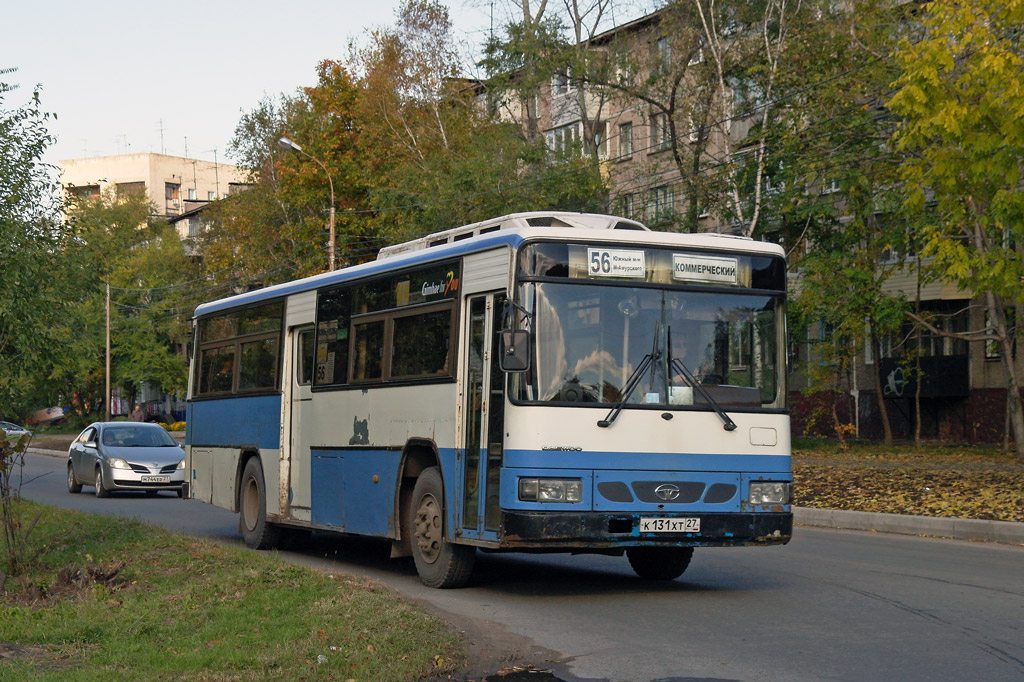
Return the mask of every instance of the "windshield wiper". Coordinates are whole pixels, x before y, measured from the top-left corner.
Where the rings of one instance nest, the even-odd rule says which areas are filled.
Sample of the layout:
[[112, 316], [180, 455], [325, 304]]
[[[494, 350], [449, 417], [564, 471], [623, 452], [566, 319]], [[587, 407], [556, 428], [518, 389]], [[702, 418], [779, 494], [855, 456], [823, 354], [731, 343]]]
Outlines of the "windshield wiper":
[[697, 381], [689, 370], [678, 357], [670, 359], [670, 366], [681, 374], [695, 391], [708, 403], [723, 422], [723, 428], [727, 431], [733, 431], [737, 429], [737, 426], [727, 413], [721, 408], [704, 386]]
[[658, 348], [658, 339], [660, 328], [660, 321], [655, 324], [654, 343], [651, 353], [646, 354], [638, 365], [628, 378], [621, 399], [613, 405], [605, 419], [597, 421], [597, 425], [602, 428], [607, 428], [615, 421], [632, 394], [640, 383], [647, 369], [661, 356], [661, 352]]

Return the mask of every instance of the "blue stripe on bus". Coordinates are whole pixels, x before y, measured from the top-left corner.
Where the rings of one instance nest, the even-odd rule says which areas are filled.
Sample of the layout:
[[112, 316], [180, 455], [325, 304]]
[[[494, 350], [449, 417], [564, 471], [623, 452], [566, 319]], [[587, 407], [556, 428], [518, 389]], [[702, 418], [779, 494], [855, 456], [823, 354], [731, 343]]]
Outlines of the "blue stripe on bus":
[[515, 248], [525, 240], [516, 232], [499, 231], [487, 236], [411, 252], [380, 261], [373, 261], [291, 282], [273, 286], [221, 300], [202, 304], [194, 311], [197, 317], [324, 287], [378, 274], [392, 272], [398, 269], [456, 257], [505, 245]]
[[505, 449], [504, 454], [504, 467], [541, 469], [642, 470], [729, 472], [767, 472], [790, 475], [791, 471], [791, 459], [789, 455], [756, 455], [661, 452], [575, 451], [546, 451], [522, 449]]
[[266, 395], [262, 396], [232, 397], [221, 399], [190, 402], [187, 407], [186, 443], [190, 445], [218, 446], [227, 447], [255, 446], [261, 449], [279, 449], [281, 428], [281, 395]]

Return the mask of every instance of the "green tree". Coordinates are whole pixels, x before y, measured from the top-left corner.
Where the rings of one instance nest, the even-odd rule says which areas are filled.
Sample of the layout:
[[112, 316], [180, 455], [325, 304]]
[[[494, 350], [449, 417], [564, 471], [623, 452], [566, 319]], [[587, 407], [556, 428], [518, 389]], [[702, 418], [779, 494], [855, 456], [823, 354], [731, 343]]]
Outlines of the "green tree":
[[[780, 164], [773, 176], [773, 192], [769, 193], [764, 228], [784, 241], [791, 251], [791, 263], [801, 276], [794, 299], [795, 329], [802, 330], [820, 324], [832, 337], [811, 342], [816, 354], [805, 368], [812, 391], [853, 390], [850, 376], [867, 349], [880, 359], [880, 340], [898, 337], [907, 307], [904, 297], [887, 292], [885, 284], [900, 268], [894, 255], [910, 253], [908, 227], [899, 214], [900, 195], [896, 160], [888, 147], [895, 123], [883, 106], [894, 74], [888, 60], [878, 58], [895, 47], [898, 12], [885, 3], [863, 2], [855, 12], [824, 13], [811, 34], [805, 31], [790, 45], [789, 68], [780, 75], [785, 90], [795, 94], [789, 107], [804, 121], [803, 126], [774, 140], [773, 151]], [[867, 365], [886, 444], [891, 444], [893, 436], [878, 363]]]
[[907, 210], [924, 217], [919, 232], [924, 254], [937, 274], [984, 298], [987, 338], [997, 346], [1002, 361], [1009, 404], [1009, 420], [1018, 456], [1024, 459], [1024, 418], [1014, 348], [1018, 332], [1006, 312], [1024, 301], [1024, 257], [1019, 246], [1024, 240], [1024, 194], [1021, 190], [1024, 167], [1024, 48], [1021, 41], [1021, 28], [1024, 24], [1024, 0], [978, 0], [968, 3], [938, 0], [926, 5], [920, 19], [920, 35], [904, 41], [895, 55], [900, 71], [889, 107], [903, 119], [894, 139], [902, 155], [901, 174], [909, 192]]
[[65, 396], [75, 396], [71, 406], [84, 414], [101, 410], [105, 399], [105, 304], [107, 284], [111, 290], [112, 385], [122, 385], [134, 396], [144, 381], [168, 393], [184, 393], [188, 363], [184, 353], [188, 333], [187, 320], [196, 302], [198, 288], [189, 285], [200, 282], [200, 268], [187, 256], [174, 228], [155, 216], [144, 193], [118, 194], [110, 190], [101, 196], [79, 199], [68, 208], [68, 223], [76, 237], [78, 263], [87, 275], [79, 303], [80, 328], [77, 334], [81, 347], [75, 362], [53, 378]]
[[[76, 305], [81, 274], [73, 258], [67, 257], [76, 250], [71, 234], [59, 218], [60, 196], [52, 179], [52, 169], [41, 161], [44, 151], [53, 141], [47, 130], [49, 115], [42, 110], [39, 89], [33, 92], [28, 103], [9, 109], [6, 103], [14, 87], [0, 80], [0, 412], [12, 416], [24, 416], [31, 410], [56, 403], [60, 397], [51, 382], [52, 376], [62, 367], [74, 362], [77, 351], [78, 311]], [[2, 69], [0, 79], [9, 76], [14, 69]]]
[[[395, 25], [374, 30], [362, 47], [353, 48], [347, 62], [325, 61], [318, 66], [318, 83], [278, 102], [265, 101], [242, 119], [237, 129], [232, 152], [250, 172], [251, 188], [209, 209], [212, 226], [201, 247], [208, 271], [219, 285], [239, 290], [323, 271], [326, 219], [331, 201], [325, 167], [333, 180], [340, 266], [374, 258], [380, 245], [515, 211], [576, 206], [604, 195], [604, 184], [597, 166], [576, 156], [565, 158], [548, 155], [543, 146], [523, 140], [516, 126], [499, 121], [481, 103], [475, 83], [456, 77], [459, 66], [446, 8], [432, 1], [409, 0], [402, 5]], [[309, 156], [277, 148], [278, 138], [288, 136]]]

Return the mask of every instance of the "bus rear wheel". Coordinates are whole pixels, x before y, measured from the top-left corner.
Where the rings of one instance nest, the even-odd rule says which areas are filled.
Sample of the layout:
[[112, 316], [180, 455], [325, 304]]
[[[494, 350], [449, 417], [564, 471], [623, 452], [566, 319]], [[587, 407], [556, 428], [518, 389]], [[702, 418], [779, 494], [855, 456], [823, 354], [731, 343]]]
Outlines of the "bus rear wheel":
[[455, 588], [465, 585], [471, 574], [475, 558], [475, 549], [470, 546], [450, 544], [445, 537], [445, 515], [442, 478], [438, 467], [429, 467], [421, 473], [415, 484], [410, 512], [410, 528], [413, 534], [411, 545], [416, 568], [423, 584], [435, 588]]
[[683, 574], [689, 565], [694, 551], [692, 547], [631, 547], [626, 549], [627, 558], [632, 568], [640, 578], [648, 580], [674, 580]]
[[279, 528], [268, 522], [266, 518], [266, 488], [261, 463], [257, 457], [252, 457], [247, 461], [243, 471], [239, 493], [240, 528], [245, 542], [250, 548], [262, 550], [276, 547], [279, 539]]

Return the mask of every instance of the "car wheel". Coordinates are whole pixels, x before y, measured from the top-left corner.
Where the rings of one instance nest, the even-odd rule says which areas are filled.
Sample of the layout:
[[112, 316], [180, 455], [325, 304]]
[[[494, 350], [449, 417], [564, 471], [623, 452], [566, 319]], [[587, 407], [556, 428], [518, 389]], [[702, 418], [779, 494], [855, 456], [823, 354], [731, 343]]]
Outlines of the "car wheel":
[[437, 466], [424, 469], [416, 481], [410, 511], [410, 525], [413, 535], [411, 545], [416, 568], [422, 582], [428, 587], [441, 588], [454, 588], [463, 586], [469, 580], [475, 560], [475, 548], [467, 545], [454, 545], [447, 541], [444, 534], [445, 518], [442, 477]]
[[240, 529], [247, 545], [254, 549], [270, 549], [276, 547], [279, 541], [280, 529], [266, 520], [266, 488], [260, 460], [256, 457], [252, 457], [247, 462], [243, 471], [241, 486], [239, 491]]
[[67, 469], [68, 469], [67, 484], [69, 493], [74, 494], [80, 493], [82, 489], [82, 484], [77, 481], [77, 477], [75, 476], [73, 467], [69, 462]]
[[102, 468], [97, 467], [94, 485], [95, 487], [95, 496], [99, 498], [106, 498], [110, 496], [109, 491], [104, 486], [102, 472]]

